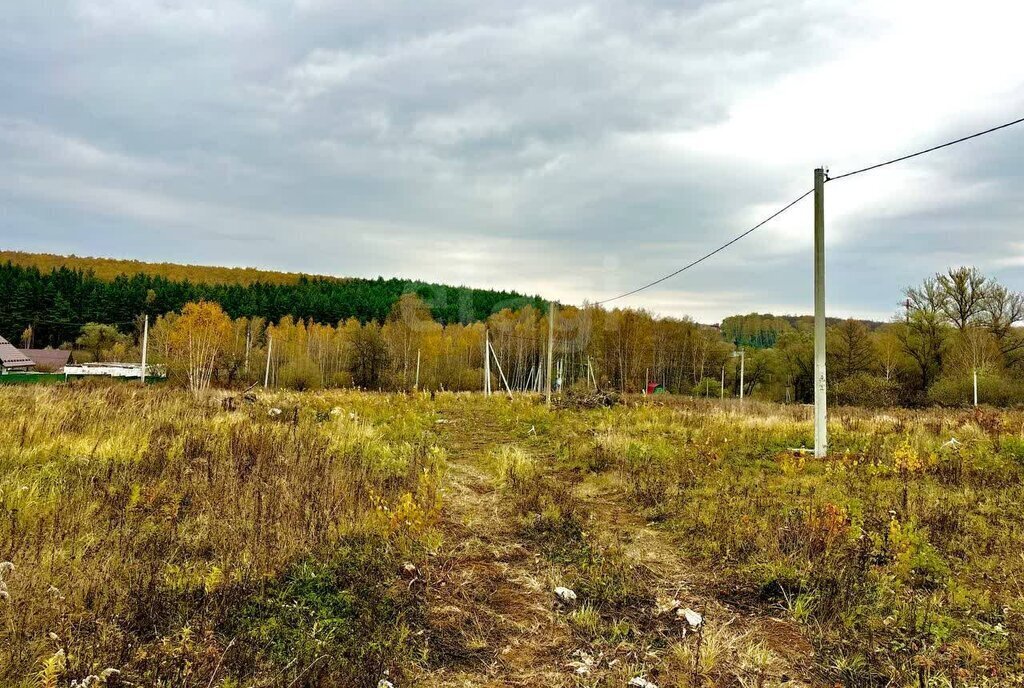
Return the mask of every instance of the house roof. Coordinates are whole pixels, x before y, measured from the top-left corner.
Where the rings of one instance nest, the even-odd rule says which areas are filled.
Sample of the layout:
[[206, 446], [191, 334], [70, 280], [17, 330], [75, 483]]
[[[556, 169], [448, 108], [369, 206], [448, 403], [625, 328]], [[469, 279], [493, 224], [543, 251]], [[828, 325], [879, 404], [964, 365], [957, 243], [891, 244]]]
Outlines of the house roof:
[[34, 362], [36, 367], [50, 369], [57, 371], [61, 370], [69, 363], [71, 356], [71, 351], [69, 350], [46, 348], [48, 349], [19, 349], [23, 354]]
[[30, 367], [34, 365], [34, 361], [15, 347], [6, 339], [0, 336], [0, 367], [9, 368], [15, 368]]

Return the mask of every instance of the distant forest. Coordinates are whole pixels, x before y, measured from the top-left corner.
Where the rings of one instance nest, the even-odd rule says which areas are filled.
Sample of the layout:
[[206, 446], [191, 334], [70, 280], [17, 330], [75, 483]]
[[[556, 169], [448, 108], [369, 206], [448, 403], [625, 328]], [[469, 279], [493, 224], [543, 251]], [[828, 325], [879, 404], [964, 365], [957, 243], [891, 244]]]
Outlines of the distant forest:
[[[59, 257], [5, 252], [0, 273], [0, 336], [19, 343], [30, 326], [33, 347], [58, 346], [76, 338], [83, 324], [93, 322], [114, 324], [124, 332], [135, 330], [138, 318], [146, 313], [152, 317], [181, 310], [186, 303], [204, 300], [216, 302], [233, 318], [258, 317], [274, 323], [286, 316], [324, 324], [335, 324], [353, 317], [362, 322], [383, 321], [403, 293], [415, 293], [423, 299], [437, 323], [467, 323], [481, 321], [504, 308], [518, 309], [529, 304], [543, 311], [544, 301], [514, 292], [455, 287], [400, 279], [369, 279], [320, 277], [248, 270], [155, 264], [69, 257], [65, 260], [74, 267], [53, 263]], [[116, 271], [134, 266], [133, 275]]]
[[[735, 315], [724, 318], [720, 327], [723, 337], [729, 342], [740, 348], [769, 349], [775, 347], [779, 338], [787, 332], [796, 331], [812, 331], [814, 324], [814, 315], [780, 315], [752, 313], [744, 315]], [[876, 321], [853, 319], [865, 326], [870, 331], [876, 331], [886, 324]], [[838, 325], [847, 320], [843, 318], [826, 318], [827, 325], [831, 327]]]

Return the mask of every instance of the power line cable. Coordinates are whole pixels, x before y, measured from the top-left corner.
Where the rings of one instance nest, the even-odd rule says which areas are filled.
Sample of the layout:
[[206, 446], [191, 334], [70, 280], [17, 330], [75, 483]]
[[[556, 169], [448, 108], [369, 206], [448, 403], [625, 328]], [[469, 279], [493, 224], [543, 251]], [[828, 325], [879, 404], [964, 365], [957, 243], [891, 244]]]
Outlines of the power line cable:
[[594, 302], [594, 305], [601, 305], [632, 295], [661, 283], [689, 269], [722, 251], [758, 229], [794, 206], [813, 192], [813, 187], [752, 227], [717, 248], [673, 272], [645, 285], [614, 297]]
[[919, 151], [886, 161], [872, 165], [836, 176], [829, 176], [826, 181], [834, 181], [893, 164], [976, 138], [1022, 123], [1024, 123], [1024, 117], [978, 132]]
[[[757, 224], [719, 247], [675, 271], [649, 283], [635, 289], [607, 299], [597, 301], [592, 305], [602, 305], [632, 295], [661, 283], [691, 268], [727, 248], [758, 229], [780, 215], [812, 193], [812, 188]], [[897, 163], [951, 146], [1001, 130], [1024, 122], [1024, 116], [1017, 119], [962, 137], [929, 148], [835, 176], [829, 176], [825, 181], [834, 181], [866, 172]]]

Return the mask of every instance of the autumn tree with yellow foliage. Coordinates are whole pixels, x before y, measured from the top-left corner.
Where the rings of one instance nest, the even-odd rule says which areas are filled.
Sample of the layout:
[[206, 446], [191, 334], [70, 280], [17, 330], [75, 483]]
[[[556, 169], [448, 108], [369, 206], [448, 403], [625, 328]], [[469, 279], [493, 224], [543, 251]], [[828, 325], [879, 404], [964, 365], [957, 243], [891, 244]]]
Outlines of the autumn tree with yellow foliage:
[[202, 395], [210, 386], [219, 364], [232, 339], [232, 321], [218, 304], [210, 302], [187, 303], [180, 316], [175, 319], [168, 334], [167, 347], [168, 363], [172, 370], [183, 374], [190, 392], [196, 396]]

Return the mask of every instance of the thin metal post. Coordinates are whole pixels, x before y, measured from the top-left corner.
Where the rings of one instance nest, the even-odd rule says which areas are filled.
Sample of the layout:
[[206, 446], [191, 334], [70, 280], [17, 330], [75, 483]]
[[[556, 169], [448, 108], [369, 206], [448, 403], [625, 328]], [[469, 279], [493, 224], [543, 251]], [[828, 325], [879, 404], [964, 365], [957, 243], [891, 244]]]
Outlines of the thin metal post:
[[145, 314], [144, 328], [142, 348], [141, 363], [140, 379], [143, 384], [145, 384], [146, 376], [147, 358], [148, 340], [148, 314]]
[[973, 373], [973, 383], [974, 403], [974, 407], [978, 406], [978, 379], [977, 368], [974, 368]]
[[417, 392], [419, 388], [420, 369], [421, 355], [421, 350], [418, 348], [417, 353], [416, 373], [415, 378], [414, 388]]
[[270, 371], [271, 363], [272, 341], [272, 336], [268, 334], [268, 345], [266, 362], [265, 373], [264, 385], [264, 389], [268, 388], [269, 382]]
[[494, 349], [490, 346], [488, 341], [488, 347], [490, 351], [490, 355], [494, 355], [494, 360], [498, 370], [501, 379], [504, 384], [510, 399], [514, 399], [513, 394], [507, 379], [500, 364], [500, 360], [498, 358]]
[[745, 374], [745, 352], [742, 348], [740, 351], [741, 366], [740, 367], [740, 395], [739, 393], [740, 402], [742, 403], [744, 396]]
[[246, 344], [243, 369], [247, 376], [249, 372], [249, 365], [251, 346], [251, 319], [247, 322], [246, 329]]
[[815, 439], [814, 454], [817, 459], [825, 457], [828, 449], [827, 432], [826, 391], [826, 324], [825, 301], [825, 245], [824, 222], [824, 194], [825, 172], [823, 168], [816, 168], [814, 172], [814, 307], [815, 311], [814, 332], [814, 399], [815, 409], [814, 432]]
[[553, 361], [554, 325], [555, 311], [555, 307], [553, 302], [549, 302], [549, 308], [548, 315], [549, 323], [545, 386], [546, 404], [550, 407], [551, 403], [552, 387]]
[[489, 334], [489, 330], [485, 330], [485, 347], [484, 378], [484, 392], [485, 396], [490, 396], [491, 392], [490, 353]]

